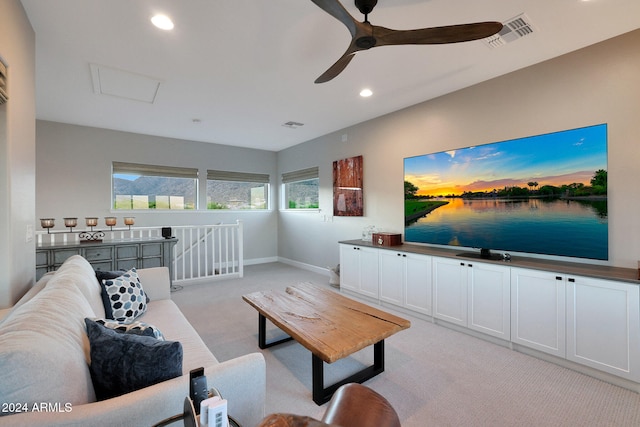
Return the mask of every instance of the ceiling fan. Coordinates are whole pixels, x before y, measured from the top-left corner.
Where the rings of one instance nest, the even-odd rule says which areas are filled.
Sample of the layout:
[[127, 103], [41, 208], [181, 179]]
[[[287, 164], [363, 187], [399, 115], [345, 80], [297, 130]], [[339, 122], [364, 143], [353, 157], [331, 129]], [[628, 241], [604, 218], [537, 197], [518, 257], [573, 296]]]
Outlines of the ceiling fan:
[[341, 73], [350, 62], [358, 51], [365, 50], [375, 47], [389, 45], [424, 44], [442, 44], [462, 42], [485, 38], [497, 33], [502, 29], [503, 25], [498, 22], [485, 22], [437, 27], [409, 30], [395, 30], [371, 24], [368, 20], [368, 15], [377, 4], [377, 0], [355, 0], [355, 5], [364, 16], [364, 22], [357, 21], [344, 7], [338, 0], [311, 0], [320, 8], [344, 24], [352, 35], [352, 39], [349, 46], [343, 55], [331, 67], [315, 80], [315, 83], [323, 83], [331, 80]]

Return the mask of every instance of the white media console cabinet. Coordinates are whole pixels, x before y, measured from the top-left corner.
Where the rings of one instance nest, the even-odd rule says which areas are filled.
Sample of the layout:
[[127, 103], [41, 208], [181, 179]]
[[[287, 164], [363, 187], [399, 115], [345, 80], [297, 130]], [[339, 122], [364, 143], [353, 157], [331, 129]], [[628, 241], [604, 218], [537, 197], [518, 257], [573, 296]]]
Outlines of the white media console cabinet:
[[640, 393], [640, 283], [637, 270], [599, 265], [552, 261], [534, 258], [514, 257], [509, 261], [482, 259], [479, 254], [407, 244], [390, 247], [373, 246], [369, 241], [340, 241], [340, 290], [381, 305], [387, 305], [409, 311], [434, 322], [564, 366]]

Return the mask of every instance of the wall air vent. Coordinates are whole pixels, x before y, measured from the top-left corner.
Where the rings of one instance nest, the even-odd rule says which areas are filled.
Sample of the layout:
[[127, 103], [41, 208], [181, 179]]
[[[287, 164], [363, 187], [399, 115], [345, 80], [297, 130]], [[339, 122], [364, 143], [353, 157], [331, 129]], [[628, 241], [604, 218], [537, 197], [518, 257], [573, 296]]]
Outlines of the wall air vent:
[[7, 71], [6, 67], [2, 61], [0, 61], [0, 105], [4, 104], [6, 103], [8, 99], [7, 90]]
[[503, 28], [499, 33], [484, 39], [484, 42], [491, 48], [496, 48], [536, 32], [530, 20], [526, 14], [523, 13], [503, 23]]

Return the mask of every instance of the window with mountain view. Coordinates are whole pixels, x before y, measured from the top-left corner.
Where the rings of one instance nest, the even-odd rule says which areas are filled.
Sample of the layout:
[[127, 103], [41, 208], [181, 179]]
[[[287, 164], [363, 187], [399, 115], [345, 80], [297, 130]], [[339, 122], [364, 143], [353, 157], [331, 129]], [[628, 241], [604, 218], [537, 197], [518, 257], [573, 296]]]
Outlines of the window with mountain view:
[[197, 209], [198, 170], [194, 168], [184, 168], [113, 162], [112, 176], [113, 194], [112, 206], [115, 210], [147, 210], [151, 209], [174, 210], [192, 210]]
[[282, 174], [283, 191], [285, 204], [284, 209], [319, 209], [319, 182], [318, 167], [314, 167], [306, 169]]
[[269, 208], [269, 184], [270, 178], [268, 174], [247, 173], [213, 170], [207, 171], [207, 209], [218, 210], [265, 210]]

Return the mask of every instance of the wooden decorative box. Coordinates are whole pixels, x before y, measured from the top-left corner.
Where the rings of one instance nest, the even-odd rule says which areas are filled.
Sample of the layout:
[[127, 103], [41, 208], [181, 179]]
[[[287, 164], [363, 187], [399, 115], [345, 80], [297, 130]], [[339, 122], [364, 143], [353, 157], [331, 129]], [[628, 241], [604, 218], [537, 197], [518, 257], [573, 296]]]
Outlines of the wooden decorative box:
[[372, 233], [372, 242], [374, 246], [394, 246], [402, 244], [401, 239], [401, 234], [382, 232], [377, 233]]

